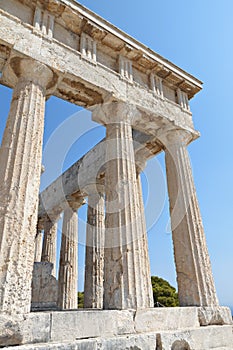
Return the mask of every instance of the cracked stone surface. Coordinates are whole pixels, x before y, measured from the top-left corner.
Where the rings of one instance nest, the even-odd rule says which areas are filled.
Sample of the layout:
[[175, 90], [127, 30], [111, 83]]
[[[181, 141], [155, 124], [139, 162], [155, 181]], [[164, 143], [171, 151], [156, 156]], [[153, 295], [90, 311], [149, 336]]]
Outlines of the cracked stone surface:
[[2, 142], [0, 157], [0, 240], [0, 311], [11, 313], [25, 313], [30, 311], [31, 293], [31, 281], [34, 259], [34, 255], [38, 205], [38, 200], [41, 170], [45, 99], [46, 86], [53, 76], [52, 72], [45, 66], [32, 60], [12, 60], [12, 67], [18, 80], [17, 84], [14, 90], [11, 106]]
[[174, 252], [177, 276], [179, 301], [181, 306], [218, 306], [218, 301], [215, 288], [208, 251], [197, 197], [187, 148], [187, 144], [191, 138], [189, 133], [178, 130], [175, 130], [159, 136], [165, 147], [165, 153], [167, 177], [170, 206], [172, 233], [174, 248]]

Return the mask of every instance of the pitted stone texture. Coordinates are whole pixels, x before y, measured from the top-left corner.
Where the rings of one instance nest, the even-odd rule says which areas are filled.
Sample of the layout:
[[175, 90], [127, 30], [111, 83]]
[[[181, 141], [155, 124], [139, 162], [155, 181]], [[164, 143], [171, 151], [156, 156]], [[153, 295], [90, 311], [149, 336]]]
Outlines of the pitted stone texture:
[[202, 308], [198, 308], [198, 313], [199, 321], [201, 326], [216, 325], [232, 325], [232, 319], [231, 310], [227, 307], [200, 307]]
[[37, 220], [39, 187], [41, 171], [43, 131], [44, 127], [44, 115], [46, 86], [54, 75], [46, 66], [28, 59], [24, 60], [13, 58], [10, 63], [15, 75], [17, 82], [13, 95], [10, 111], [3, 137], [0, 155], [0, 270], [0, 311], [8, 313], [26, 313], [30, 311], [31, 297], [31, 282], [34, 259], [35, 240]]
[[97, 340], [89, 339], [91, 340], [86, 340], [70, 342], [55, 343], [28, 345], [18, 346], [16, 346], [12, 349], [17, 350], [99, 350], [99, 348], [97, 348]]
[[51, 341], [60, 341], [73, 340], [77, 339], [86, 338], [106, 336], [111, 336], [129, 334], [135, 333], [134, 328], [133, 316], [133, 312], [127, 311], [106, 311], [82, 311], [58, 312], [52, 313], [51, 334]]
[[157, 349], [156, 344], [156, 334], [141, 334], [139, 335], [130, 335], [126, 337], [119, 337], [107, 339], [105, 339], [98, 341], [98, 350], [113, 350], [117, 349], [132, 350], [153, 350]]
[[143, 310], [137, 310], [135, 318], [135, 326], [136, 332], [149, 332], [163, 330], [175, 330], [184, 328], [188, 328], [199, 327], [198, 312], [197, 308], [193, 308], [189, 307], [185, 308], [175, 307], [169, 308], [158, 308]]
[[15, 350], [94, 350], [171, 350], [232, 350], [232, 332], [230, 326], [210, 326], [208, 327], [204, 327], [193, 329], [188, 329], [181, 331], [134, 334], [135, 335], [130, 334], [126, 336], [102, 337], [95, 339], [86, 339], [70, 341], [58, 342], [43, 344], [26, 345], [14, 347]]
[[17, 345], [28, 343], [39, 343], [48, 342], [50, 339], [50, 313], [43, 313], [37, 314], [31, 313], [31, 314], [13, 317], [0, 315], [0, 347], [4, 346]]
[[[33, 313], [26, 315], [11, 317], [1, 316], [0, 321], [0, 346], [23, 344], [19, 349], [73, 349], [85, 350], [90, 349], [102, 350], [119, 349], [166, 350], [177, 350], [178, 346], [188, 344], [191, 350], [206, 350], [220, 348], [233, 348], [232, 325], [200, 327], [195, 320], [192, 327], [187, 327], [194, 315], [189, 308], [182, 308], [176, 329], [169, 330], [170, 324], [168, 320], [169, 314], [165, 312], [162, 319], [159, 315], [160, 311], [159, 309], [158, 317], [162, 323], [150, 325], [145, 317], [141, 322], [140, 328], [136, 329], [138, 324], [138, 317], [144, 316], [140, 312], [137, 318], [134, 311], [74, 311], [42, 313]], [[180, 322], [181, 315], [187, 319], [189, 314], [189, 323]], [[153, 330], [149, 332], [153, 327], [162, 329]], [[27, 345], [30, 343], [39, 343], [41, 344]], [[163, 322], [164, 327], [160, 327]], [[180, 348], [183, 350], [187, 348]]]
[[34, 264], [32, 283], [32, 310], [52, 310], [57, 308], [58, 288], [58, 283], [56, 279], [52, 274], [53, 268], [53, 264], [46, 262], [38, 262]]
[[106, 338], [83, 340], [71, 342], [67, 342], [50, 344], [26, 345], [24, 346], [14, 347], [15, 350], [68, 350], [156, 350], [156, 334], [146, 334], [144, 335], [133, 335], [123, 336], [112, 338]]
[[[171, 332], [164, 332], [158, 333], [157, 338], [158, 348], [155, 350], [205, 350], [214, 349], [218, 348], [225, 347], [232, 349], [233, 347], [232, 326], [209, 326], [207, 327], [201, 327], [194, 329], [179, 330]], [[178, 347], [180, 343], [181, 347]]]
[[207, 246], [198, 202], [194, 183], [187, 145], [192, 139], [190, 133], [174, 129], [159, 136], [160, 141], [162, 142], [165, 148], [165, 153], [167, 176], [169, 199], [170, 203], [171, 223], [175, 258], [180, 306], [218, 306], [218, 301], [215, 288]]

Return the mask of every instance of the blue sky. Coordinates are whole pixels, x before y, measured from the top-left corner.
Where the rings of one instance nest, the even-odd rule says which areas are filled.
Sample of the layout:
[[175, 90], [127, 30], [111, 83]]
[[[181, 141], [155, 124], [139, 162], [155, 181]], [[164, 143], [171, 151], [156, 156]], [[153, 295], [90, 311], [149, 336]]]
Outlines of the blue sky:
[[[189, 146], [197, 192], [201, 210], [219, 299], [221, 304], [233, 306], [233, 281], [232, 277], [233, 259], [233, 224], [231, 219], [233, 215], [233, 136], [232, 88], [231, 83], [233, 76], [233, 23], [232, 19], [233, 7], [232, 0], [213, 1], [209, 0], [176, 0], [146, 0], [142, 2], [130, 0], [106, 1], [80, 0], [80, 3], [94, 11], [151, 48], [204, 82], [204, 89], [191, 102], [191, 108], [196, 129], [201, 132], [201, 137]], [[89, 113], [79, 111], [79, 107], [51, 98], [47, 103], [45, 124], [44, 149], [44, 160], [46, 171], [42, 177], [42, 189], [60, 174], [58, 170], [65, 169], [75, 161], [104, 136], [104, 129], [91, 123]], [[149, 228], [148, 232], [152, 274], [158, 275], [168, 280], [174, 285], [176, 284], [172, 248], [171, 235], [168, 231], [168, 220], [169, 220], [164, 167], [164, 157], [161, 155], [147, 165], [143, 179], [146, 213]], [[0, 87], [1, 114], [0, 123], [0, 139], [4, 127], [10, 104], [11, 90]], [[80, 211], [80, 242], [85, 241], [85, 206]], [[66, 129], [67, 120], [71, 120], [84, 134], [77, 138], [71, 133], [76, 131]], [[83, 273], [83, 245], [80, 243], [80, 289], [82, 289]], [[50, 148], [45, 146], [53, 137], [54, 143]], [[67, 148], [64, 156], [62, 149], [65, 144]], [[90, 127], [94, 129], [85, 134], [85, 130]], [[65, 131], [59, 139], [60, 128]], [[77, 112], [75, 119], [69, 118]]]

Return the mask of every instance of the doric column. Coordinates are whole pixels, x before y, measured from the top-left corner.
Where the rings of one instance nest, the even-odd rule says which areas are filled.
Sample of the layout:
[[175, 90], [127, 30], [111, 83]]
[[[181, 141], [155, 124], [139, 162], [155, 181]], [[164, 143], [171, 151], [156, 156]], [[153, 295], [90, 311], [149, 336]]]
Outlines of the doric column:
[[42, 228], [38, 227], [37, 228], [37, 233], [35, 239], [35, 249], [34, 262], [41, 262], [42, 251], [43, 239], [43, 235]]
[[44, 234], [42, 252], [41, 261], [44, 262], [49, 262], [53, 264], [52, 274], [55, 278], [56, 276], [56, 268], [57, 248], [57, 221], [59, 217], [60, 216], [52, 217], [50, 216], [45, 219], [44, 224]]
[[152, 288], [151, 278], [150, 263], [148, 245], [147, 233], [145, 217], [144, 209], [143, 196], [141, 182], [141, 177], [139, 173], [137, 176], [137, 184], [139, 199], [139, 205], [138, 220], [140, 220], [142, 228], [142, 238], [139, 242], [141, 245], [140, 249], [141, 251], [141, 264], [143, 268], [142, 272], [142, 276], [144, 287], [145, 292], [144, 297], [144, 305], [148, 305], [148, 301], [150, 307], [154, 307], [153, 293]]
[[151, 303], [148, 292], [145, 289], [144, 280], [142, 277], [145, 267], [142, 262], [141, 257], [141, 242], [143, 239], [143, 232], [141, 223], [138, 219], [139, 201], [134, 154], [132, 134], [132, 123], [137, 109], [126, 103], [112, 102], [114, 103], [101, 105], [93, 113], [93, 119], [101, 122], [106, 125], [106, 164], [105, 179], [106, 201], [106, 219], [104, 263], [104, 309], [134, 309], [142, 307], [150, 307]]
[[216, 294], [206, 242], [201, 217], [194, 184], [190, 161], [187, 149], [187, 145], [191, 138], [189, 133], [181, 130], [174, 130], [166, 133], [159, 137], [160, 141], [164, 144], [165, 150], [167, 175], [168, 189], [170, 204], [171, 221], [174, 249], [178, 286], [178, 290], [180, 306], [217, 306], [218, 302]]
[[59, 273], [58, 286], [58, 305], [60, 309], [77, 309], [77, 292], [78, 270], [78, 221], [77, 210], [83, 203], [83, 201], [77, 201], [75, 202], [70, 202], [68, 207], [65, 209], [63, 219], [62, 235], [60, 255]]
[[44, 115], [46, 87], [53, 77], [52, 71], [42, 64], [26, 59], [15, 58], [11, 62], [11, 67], [18, 79], [14, 91], [10, 110], [2, 142], [0, 157], [0, 268], [0, 312], [15, 313], [26, 313], [30, 311], [31, 293], [31, 280], [33, 267], [38, 205], [38, 199], [41, 169], [43, 132], [44, 126]]
[[104, 202], [104, 198], [103, 194], [97, 192], [92, 194], [89, 194], [88, 199], [87, 227], [86, 236], [86, 250], [85, 273], [84, 301], [84, 308], [97, 308], [99, 309], [103, 308], [103, 291], [104, 257], [104, 229], [105, 225]]

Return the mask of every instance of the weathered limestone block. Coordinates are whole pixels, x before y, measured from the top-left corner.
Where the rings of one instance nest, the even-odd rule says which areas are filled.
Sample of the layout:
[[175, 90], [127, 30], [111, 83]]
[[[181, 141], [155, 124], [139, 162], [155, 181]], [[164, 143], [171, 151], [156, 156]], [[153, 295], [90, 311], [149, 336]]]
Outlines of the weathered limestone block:
[[14, 350], [77, 350], [122, 350], [152, 350], [156, 349], [156, 334], [148, 334], [143, 335], [133, 335], [123, 336], [111, 338], [91, 339], [86, 340], [79, 340], [71, 342], [67, 342], [47, 344], [30, 345], [15, 347]]
[[46, 262], [38, 262], [34, 264], [32, 283], [32, 310], [50, 310], [57, 309], [58, 287], [58, 283], [56, 279], [53, 275], [53, 264]]
[[115, 102], [98, 106], [93, 113], [93, 119], [106, 125], [106, 167], [105, 174], [106, 206], [105, 249], [104, 254], [105, 258], [104, 277], [104, 309], [135, 309], [141, 307], [151, 307], [150, 292], [146, 289], [151, 288], [151, 281], [145, 284], [142, 276], [147, 267], [144, 261], [142, 266], [142, 250], [143, 230], [141, 222], [138, 218], [138, 214], [140, 205], [139, 201], [134, 153], [131, 124], [136, 112], [135, 108], [125, 103]]
[[26, 315], [8, 316], [0, 315], [0, 347], [5, 346], [17, 345], [29, 343], [47, 343], [50, 339], [50, 313], [31, 313]]
[[178, 285], [178, 291], [180, 306], [217, 306], [218, 302], [207, 248], [201, 216], [197, 199], [187, 147], [188, 142], [191, 140], [191, 135], [187, 132], [183, 130], [174, 130], [163, 133], [159, 138], [165, 148], [167, 177], [170, 206], [172, 233]]
[[44, 234], [42, 252], [41, 261], [44, 262], [49, 262], [53, 264], [52, 274], [56, 277], [56, 266], [57, 246], [57, 223], [58, 217], [47, 217], [44, 224]]
[[159, 350], [206, 350], [222, 348], [232, 349], [233, 340], [232, 333], [232, 326], [210, 326], [208, 327], [203, 327], [183, 330], [179, 330], [170, 332], [164, 332], [158, 333], [157, 338], [157, 345]]
[[26, 313], [30, 311], [31, 297], [31, 281], [34, 259], [35, 242], [38, 206], [38, 199], [41, 170], [45, 99], [46, 87], [53, 77], [52, 71], [42, 64], [26, 59], [11, 59], [11, 67], [17, 77], [18, 81], [14, 90], [11, 106], [2, 142], [0, 157], [0, 272], [0, 312], [15, 313]]
[[232, 319], [231, 310], [227, 307], [202, 307], [198, 308], [198, 313], [199, 321], [201, 326], [216, 325], [232, 325]]
[[183, 308], [177, 307], [172, 307], [170, 308], [155, 308], [139, 310], [136, 311], [135, 322], [135, 326], [136, 332], [148, 332], [164, 330], [178, 330], [176, 329], [199, 327], [198, 309], [194, 307], [187, 307]]
[[91, 193], [88, 197], [87, 229], [86, 232], [86, 249], [85, 272], [84, 299], [84, 308], [96, 308], [103, 309], [103, 292], [104, 258], [104, 238], [105, 230], [104, 232], [105, 225], [104, 202], [104, 198], [103, 194], [97, 193]]
[[157, 349], [156, 334], [142, 334], [138, 335], [133, 335], [117, 337], [116, 338], [104, 339], [100, 341], [98, 341], [98, 349], [109, 350], [117, 349], [132, 350], [152, 350]]
[[99, 348], [97, 348], [97, 340], [93, 339], [88, 339], [90, 340], [85, 340], [69, 342], [44, 344], [32, 345], [27, 345], [14, 347], [15, 350], [65, 350], [99, 350]]
[[51, 341], [59, 341], [59, 342], [84, 338], [116, 336], [117, 335], [131, 334], [135, 333], [133, 317], [135, 313], [125, 310], [121, 311], [113, 310], [103, 310], [93, 311], [88, 311], [57, 312], [52, 313], [51, 336]]
[[[29, 349], [33, 350], [44, 349], [75, 349], [88, 350], [86, 349], [107, 350], [113, 349], [170, 350], [208, 350], [212, 349], [221, 350], [228, 350], [232, 349], [233, 340], [232, 333], [232, 325], [214, 326], [200, 327], [198, 320], [198, 308], [174, 308], [171, 314], [169, 309], [154, 309], [154, 314], [152, 309], [144, 310], [137, 310], [136, 316], [134, 311], [101, 310], [50, 312], [45, 313], [41, 312], [6, 317], [4, 314], [0, 318], [0, 346], [5, 345], [9, 345], [26, 344], [15, 349], [24, 350]], [[35, 345], [25, 345], [33, 343]]]

